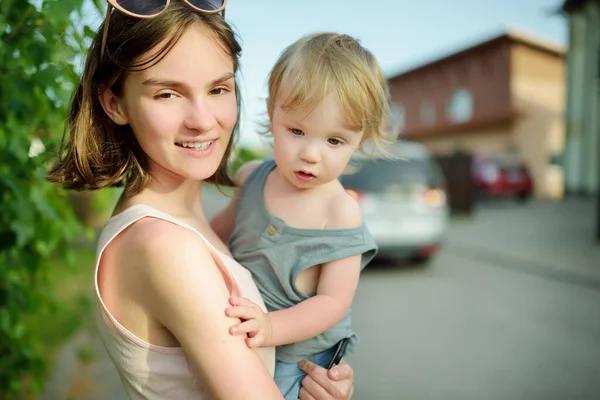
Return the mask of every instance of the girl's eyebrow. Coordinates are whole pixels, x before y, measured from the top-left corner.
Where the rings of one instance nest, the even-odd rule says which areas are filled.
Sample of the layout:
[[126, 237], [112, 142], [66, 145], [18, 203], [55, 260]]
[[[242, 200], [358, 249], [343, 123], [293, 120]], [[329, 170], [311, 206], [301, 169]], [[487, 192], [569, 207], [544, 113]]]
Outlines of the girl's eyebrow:
[[[144, 81], [142, 84], [148, 86], [174, 87], [176, 88], [187, 87], [187, 85], [183, 82], [171, 79], [166, 79], [157, 77], [153, 77]], [[208, 86], [213, 86], [231, 79], [235, 77], [235, 75], [233, 72], [229, 72], [211, 82], [210, 82]]]
[[222, 76], [212, 81], [209, 86], [213, 86], [218, 84], [220, 83], [224, 83], [224, 82], [234, 78], [235, 76], [236, 75], [232, 72], [227, 72], [229, 73], [226, 73]]
[[187, 86], [183, 83], [178, 81], [168, 79], [154, 78], [150, 78], [145, 81], [141, 84], [148, 86], [152, 86], [173, 87], [180, 87]]

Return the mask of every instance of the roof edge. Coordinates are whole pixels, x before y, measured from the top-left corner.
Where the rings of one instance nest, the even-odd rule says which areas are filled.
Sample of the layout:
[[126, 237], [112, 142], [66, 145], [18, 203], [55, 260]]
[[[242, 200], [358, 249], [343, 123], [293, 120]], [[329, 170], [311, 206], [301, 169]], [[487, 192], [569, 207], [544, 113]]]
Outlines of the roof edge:
[[489, 38], [451, 53], [422, 64], [416, 66], [397, 73], [388, 74], [387, 79], [390, 80], [424, 69], [430, 66], [488, 45], [494, 42], [506, 39], [555, 55], [558, 57], [563, 57], [567, 51], [566, 47], [546, 39], [544, 39], [520, 29], [514, 28], [507, 28], [501, 34], [497, 34]]

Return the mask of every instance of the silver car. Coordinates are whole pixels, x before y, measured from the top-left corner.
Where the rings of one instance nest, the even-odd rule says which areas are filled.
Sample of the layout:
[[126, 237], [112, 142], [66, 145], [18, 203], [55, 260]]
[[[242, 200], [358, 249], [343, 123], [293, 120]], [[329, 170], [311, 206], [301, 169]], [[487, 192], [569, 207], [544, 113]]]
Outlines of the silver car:
[[401, 259], [422, 262], [429, 260], [440, 249], [448, 223], [449, 210], [446, 199], [445, 180], [437, 164], [425, 147], [417, 143], [403, 141], [393, 145], [390, 150], [392, 158], [373, 158], [359, 157], [354, 160], [349, 172], [341, 177], [341, 181], [345, 188], [353, 192], [359, 201], [365, 222], [379, 247], [379, 257], [387, 259]]

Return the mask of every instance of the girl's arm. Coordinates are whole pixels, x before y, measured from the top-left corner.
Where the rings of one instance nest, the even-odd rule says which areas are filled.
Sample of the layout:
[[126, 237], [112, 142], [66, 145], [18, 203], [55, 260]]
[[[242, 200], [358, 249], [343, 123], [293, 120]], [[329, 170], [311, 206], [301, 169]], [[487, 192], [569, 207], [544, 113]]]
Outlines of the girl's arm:
[[235, 400], [242, 399], [283, 399], [267, 370], [255, 352], [248, 348], [241, 337], [229, 335], [228, 328], [235, 320], [226, 316], [223, 311], [227, 306], [231, 288], [230, 283], [223, 275], [201, 237], [190, 230], [161, 220], [148, 220], [141, 234], [147, 237], [140, 237], [141, 248], [135, 251], [138, 283], [144, 290], [140, 301], [149, 314], [174, 335], [193, 364], [202, 381], [206, 383], [214, 398]]

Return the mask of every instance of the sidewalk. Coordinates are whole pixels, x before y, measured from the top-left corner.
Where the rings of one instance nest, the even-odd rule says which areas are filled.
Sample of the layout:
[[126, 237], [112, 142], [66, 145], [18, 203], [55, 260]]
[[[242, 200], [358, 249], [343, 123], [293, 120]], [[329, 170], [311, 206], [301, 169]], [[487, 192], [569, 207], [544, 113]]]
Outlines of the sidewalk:
[[558, 202], [533, 201], [527, 204], [521, 204], [509, 201], [503, 202], [490, 202], [482, 204], [471, 218], [453, 220], [447, 236], [445, 250], [467, 256], [491, 259], [508, 267], [551, 276], [586, 286], [591, 286], [600, 290], [600, 244], [595, 241], [595, 225], [596, 219], [595, 198], [571, 198]]
[[[80, 332], [66, 343], [57, 355], [55, 363], [51, 369], [52, 373], [46, 385], [44, 392], [38, 400], [128, 400], [119, 377], [95, 330], [93, 325]], [[89, 354], [88, 360], [81, 357], [82, 351]]]

